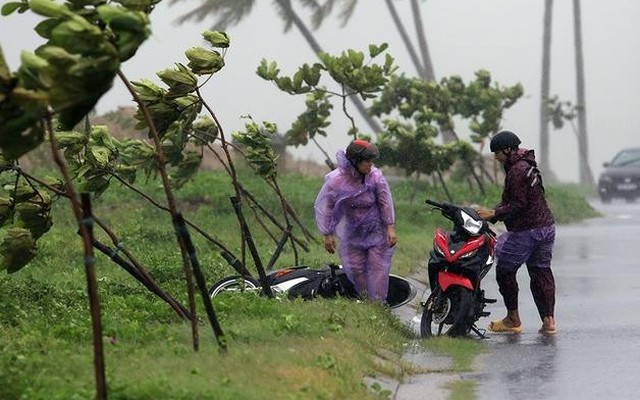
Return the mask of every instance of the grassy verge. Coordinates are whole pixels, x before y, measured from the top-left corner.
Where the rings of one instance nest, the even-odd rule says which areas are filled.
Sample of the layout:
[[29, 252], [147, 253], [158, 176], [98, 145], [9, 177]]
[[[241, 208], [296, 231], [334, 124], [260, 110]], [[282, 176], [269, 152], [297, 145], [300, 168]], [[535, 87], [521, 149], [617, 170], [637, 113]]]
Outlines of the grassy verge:
[[[270, 300], [249, 295], [217, 300], [215, 306], [230, 350], [220, 353], [200, 306], [200, 352], [192, 351], [190, 328], [163, 302], [154, 296], [105, 256], [98, 253], [97, 260], [109, 394], [111, 399], [260, 399], [266, 397], [282, 399], [385, 399], [389, 393], [364, 386], [362, 376], [390, 375], [398, 378], [412, 370], [398, 362], [406, 344], [416, 338], [387, 309], [373, 304], [342, 300], [294, 301]], [[39, 254], [25, 269], [12, 275], [0, 274], [0, 399], [84, 399], [94, 397], [94, 384], [91, 333], [80, 242], [68, 204], [63, 200], [54, 205], [54, 228], [39, 241]], [[183, 304], [187, 304], [179, 253], [168, 215], [126, 190], [115, 187], [94, 203], [94, 214], [113, 228], [125, 247], [133, 252], [160, 284]], [[442, 193], [424, 184], [401, 182], [394, 184], [399, 242], [392, 272], [403, 275], [420, 270], [429, 251], [434, 227], [447, 222], [423, 204], [423, 198], [446, 199]], [[225, 175], [213, 172], [202, 174], [177, 194], [183, 215], [240, 254], [240, 236], [228, 198], [233, 194]], [[282, 178], [281, 187], [307, 227], [314, 232], [312, 204], [322, 179], [293, 175]], [[556, 217], [561, 222], [592, 215], [587, 203], [571, 187], [548, 188]], [[480, 350], [475, 342], [447, 339], [424, 343], [431, 350], [453, 356], [455, 370], [467, 370], [474, 355]], [[209, 285], [234, 272], [208, 242], [192, 232]], [[463, 187], [452, 188], [458, 202], [493, 204], [499, 199], [500, 187], [487, 188], [487, 195], [478, 195]], [[300, 264], [318, 267], [339, 260], [326, 254], [319, 242], [311, 243], [309, 252], [300, 252]], [[256, 242], [265, 262], [275, 247], [274, 240], [259, 230], [259, 222], [247, 211]], [[275, 197], [257, 181], [247, 177], [244, 184], [276, 215], [279, 206]], [[148, 194], [162, 202], [162, 189], [152, 182], [141, 185]], [[294, 264], [294, 252], [288, 247], [277, 264], [281, 267]], [[111, 242], [96, 229], [100, 241]]]

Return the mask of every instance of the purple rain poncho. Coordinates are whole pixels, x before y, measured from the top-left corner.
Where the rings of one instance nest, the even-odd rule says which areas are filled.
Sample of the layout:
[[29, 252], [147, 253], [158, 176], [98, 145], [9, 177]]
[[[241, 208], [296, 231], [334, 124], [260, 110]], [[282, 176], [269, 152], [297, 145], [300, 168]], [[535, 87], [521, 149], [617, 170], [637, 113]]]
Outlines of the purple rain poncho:
[[337, 152], [338, 168], [327, 174], [314, 206], [316, 223], [319, 230], [323, 235], [334, 234], [339, 238], [339, 255], [345, 272], [359, 293], [367, 293], [368, 297], [375, 300], [384, 301], [387, 297], [389, 273], [393, 254], [396, 249], [387, 243], [387, 226], [395, 223], [394, 206], [390, 188], [386, 179], [378, 168], [373, 167], [369, 173], [363, 177], [347, 159], [344, 150]]

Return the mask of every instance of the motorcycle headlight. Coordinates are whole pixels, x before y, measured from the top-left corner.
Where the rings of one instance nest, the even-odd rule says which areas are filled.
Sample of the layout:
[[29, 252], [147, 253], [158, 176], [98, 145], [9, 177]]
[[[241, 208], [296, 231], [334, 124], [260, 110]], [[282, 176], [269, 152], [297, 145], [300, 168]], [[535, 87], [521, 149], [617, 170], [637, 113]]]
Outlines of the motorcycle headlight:
[[480, 231], [483, 225], [483, 220], [477, 220], [472, 217], [464, 211], [460, 211], [462, 217], [463, 223], [463, 227], [466, 231], [472, 235], [477, 235]]
[[468, 252], [460, 256], [461, 259], [465, 259], [470, 258], [476, 255], [478, 251], [478, 249], [475, 249], [475, 250]]
[[442, 256], [444, 256], [444, 254], [442, 250], [440, 249], [435, 241], [435, 239], [433, 243], [433, 248], [436, 253]]

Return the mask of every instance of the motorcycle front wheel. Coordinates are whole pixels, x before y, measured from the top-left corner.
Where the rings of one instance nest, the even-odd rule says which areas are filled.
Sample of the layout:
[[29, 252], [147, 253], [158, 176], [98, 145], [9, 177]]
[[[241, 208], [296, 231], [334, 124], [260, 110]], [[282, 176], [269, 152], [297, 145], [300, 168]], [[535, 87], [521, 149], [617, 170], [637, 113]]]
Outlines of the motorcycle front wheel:
[[473, 293], [468, 289], [458, 286], [452, 286], [446, 292], [442, 292], [440, 288], [435, 289], [425, 304], [421, 320], [421, 336], [425, 338], [433, 336], [465, 336], [470, 332], [471, 326], [471, 321], [470, 314], [472, 309]]
[[222, 279], [214, 284], [209, 291], [210, 298], [213, 298], [223, 292], [232, 293], [241, 292], [247, 290], [258, 290], [262, 288], [259, 282], [253, 278], [249, 277], [235, 276], [231, 276]]

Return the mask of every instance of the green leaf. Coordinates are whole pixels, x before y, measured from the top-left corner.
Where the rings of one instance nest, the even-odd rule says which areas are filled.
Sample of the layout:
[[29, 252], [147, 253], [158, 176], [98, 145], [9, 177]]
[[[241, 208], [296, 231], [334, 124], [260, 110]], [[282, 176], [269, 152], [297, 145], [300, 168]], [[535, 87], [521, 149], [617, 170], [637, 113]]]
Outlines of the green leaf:
[[6, 62], [4, 55], [2, 51], [2, 47], [0, 45], [0, 85], [5, 85], [11, 78], [11, 72]]
[[195, 176], [199, 169], [202, 161], [202, 157], [199, 153], [191, 152], [187, 152], [182, 161], [178, 165], [176, 172], [171, 175], [172, 185], [177, 188], [181, 187]]
[[383, 43], [379, 46], [378, 46], [374, 44], [370, 44], [369, 47], [369, 54], [370, 58], [374, 58], [378, 55], [385, 51], [388, 47], [388, 43]]
[[50, 0], [30, 0], [29, 3], [30, 8], [34, 13], [39, 14], [43, 16], [55, 18], [59, 18], [64, 16], [69, 13], [68, 9], [63, 5], [59, 4], [54, 1]]
[[296, 92], [299, 94], [302, 88], [302, 83], [304, 82], [304, 78], [303, 71], [300, 70], [294, 74], [293, 81], [293, 86]]
[[215, 141], [218, 135], [218, 128], [214, 120], [207, 116], [205, 116], [200, 118], [192, 124], [194, 134], [199, 141], [205, 143], [211, 143]]
[[364, 58], [364, 53], [360, 52], [350, 49], [349, 48], [348, 53], [348, 57], [351, 64], [354, 68], [360, 68], [363, 66]]
[[206, 74], [212, 74], [218, 71], [224, 67], [224, 60], [219, 52], [205, 49], [201, 47], [194, 47], [187, 50], [185, 54], [189, 61], [188, 67], [190, 67], [193, 73], [201, 75]]
[[110, 181], [108, 175], [101, 173], [97, 173], [93, 171], [84, 176], [84, 179], [79, 182], [79, 190], [94, 193], [97, 197], [104, 192], [108, 188]]
[[0, 255], [2, 255], [2, 261], [0, 265], [0, 269], [6, 269], [8, 273], [13, 273], [18, 271], [28, 264], [36, 256], [36, 243], [31, 233], [28, 229], [17, 227], [8, 228], [4, 233], [2, 242], [0, 244]]
[[149, 79], [144, 79], [140, 81], [133, 81], [131, 82], [137, 94], [142, 101], [149, 102], [157, 102], [162, 100], [167, 92], [166, 90], [161, 88]]
[[16, 214], [14, 226], [24, 228], [29, 230], [34, 240], [39, 238], [51, 228], [52, 224], [52, 220], [50, 214], [50, 198], [39, 197], [44, 200], [41, 202], [26, 202], [18, 203], [15, 208]]
[[113, 152], [117, 151], [116, 144], [116, 140], [111, 135], [107, 126], [103, 125], [95, 125], [91, 127], [91, 131], [90, 136], [92, 145], [98, 145], [106, 147], [109, 151]]
[[97, 54], [103, 47], [103, 42], [102, 32], [98, 27], [88, 24], [82, 19], [83, 22], [76, 20], [70, 20], [64, 21], [56, 25], [51, 31], [50, 45], [61, 46], [72, 54]]
[[133, 33], [143, 33], [148, 34], [148, 26], [150, 22], [147, 13], [140, 11], [135, 11], [122, 7], [104, 4], [96, 8], [100, 18], [114, 31], [116, 35], [120, 35], [126, 31]]
[[[152, 5], [158, 2], [157, 0], [113, 0], [116, 2], [122, 4], [126, 8], [131, 10], [149, 12]], [[104, 0], [88, 0], [96, 2], [98, 1], [102, 2]]]
[[109, 163], [112, 153], [107, 147], [101, 146], [91, 146], [90, 152], [94, 159], [97, 166], [103, 168], [109, 165]]
[[281, 78], [278, 78], [275, 82], [279, 89], [288, 93], [295, 93], [293, 89], [293, 83], [291, 78], [289, 77], [285, 77]]
[[37, 55], [48, 61], [49, 64], [53, 66], [60, 71], [64, 71], [71, 67], [79, 62], [81, 56], [71, 54], [61, 47], [50, 45], [42, 46], [36, 50], [36, 55]]
[[257, 70], [257, 74], [263, 79], [271, 81], [277, 79], [280, 71], [278, 67], [276, 62], [269, 62], [263, 58]]
[[206, 31], [202, 33], [202, 35], [206, 41], [210, 43], [213, 47], [218, 48], [228, 48], [230, 45], [230, 38], [227, 33], [218, 31]]
[[472, 132], [479, 133], [481, 132], [481, 126], [477, 121], [473, 120], [469, 123], [469, 128]]
[[[172, 104], [165, 102], [154, 104], [148, 106], [148, 110], [151, 115], [151, 118], [158, 133], [161, 137], [170, 125], [180, 117], [180, 111], [175, 108]], [[136, 125], [136, 129], [142, 129], [148, 127], [147, 122], [142, 112], [139, 108], [134, 117], [138, 122]]]
[[321, 76], [320, 72], [320, 68], [316, 66], [310, 67], [309, 65], [305, 64], [302, 69], [303, 73], [303, 77], [306, 84], [312, 87], [314, 87], [318, 85]]
[[18, 9], [22, 7], [22, 4], [19, 2], [9, 2], [5, 4], [2, 7], [0, 12], [2, 16], [7, 16], [11, 14], [17, 10]]
[[11, 225], [13, 220], [14, 213], [14, 209], [12, 205], [10, 204], [6, 204], [4, 203], [4, 199], [0, 198], [0, 228], [6, 225]]
[[14, 160], [25, 154], [39, 145], [44, 140], [44, 130], [43, 119], [46, 114], [46, 110], [45, 106], [35, 102], [28, 105], [19, 105], [14, 102], [6, 101], [0, 104], [0, 120], [4, 121], [0, 126], [0, 150], [6, 158]]
[[135, 166], [147, 163], [154, 160], [155, 156], [155, 149], [149, 144], [141, 140], [137, 140], [127, 139], [120, 143], [119, 148], [119, 153], [120, 159], [125, 166], [130, 165]]
[[53, 29], [61, 22], [57, 19], [46, 19], [37, 24], [34, 29], [37, 34], [41, 37], [45, 39], [50, 39]]
[[166, 69], [157, 73], [157, 76], [169, 87], [172, 94], [186, 94], [194, 91], [198, 82], [197, 76], [183, 65], [178, 63], [176, 65], [178, 69]]
[[100, 58], [84, 57], [66, 71], [60, 71], [59, 76], [55, 76], [55, 84], [50, 91], [52, 107], [60, 113], [58, 120], [60, 130], [70, 130], [86, 116], [93, 108], [102, 95], [110, 89], [119, 66], [119, 62], [115, 57], [104, 56]]
[[86, 134], [78, 132], [72, 131], [71, 132], [65, 131], [56, 131], [54, 134], [59, 146], [63, 148], [76, 145], [80, 145], [85, 146], [88, 142], [88, 138]]
[[140, 45], [147, 39], [150, 34], [150, 23], [149, 18], [146, 12], [133, 10], [111, 4], [103, 4], [97, 7], [97, 11], [100, 19], [106, 23], [113, 33], [120, 61], [125, 61], [132, 57], [137, 51]]
[[22, 51], [20, 56], [22, 67], [36, 72], [49, 66], [49, 64], [46, 59], [38, 56], [36, 54], [25, 51]]
[[385, 58], [384, 71], [388, 74], [390, 74], [394, 72], [397, 68], [398, 67], [393, 65], [394, 61], [394, 59], [391, 55], [387, 54], [386, 53]]
[[84, 163], [74, 171], [77, 177], [80, 178], [84, 178], [84, 176], [90, 174], [93, 168], [89, 163]]

